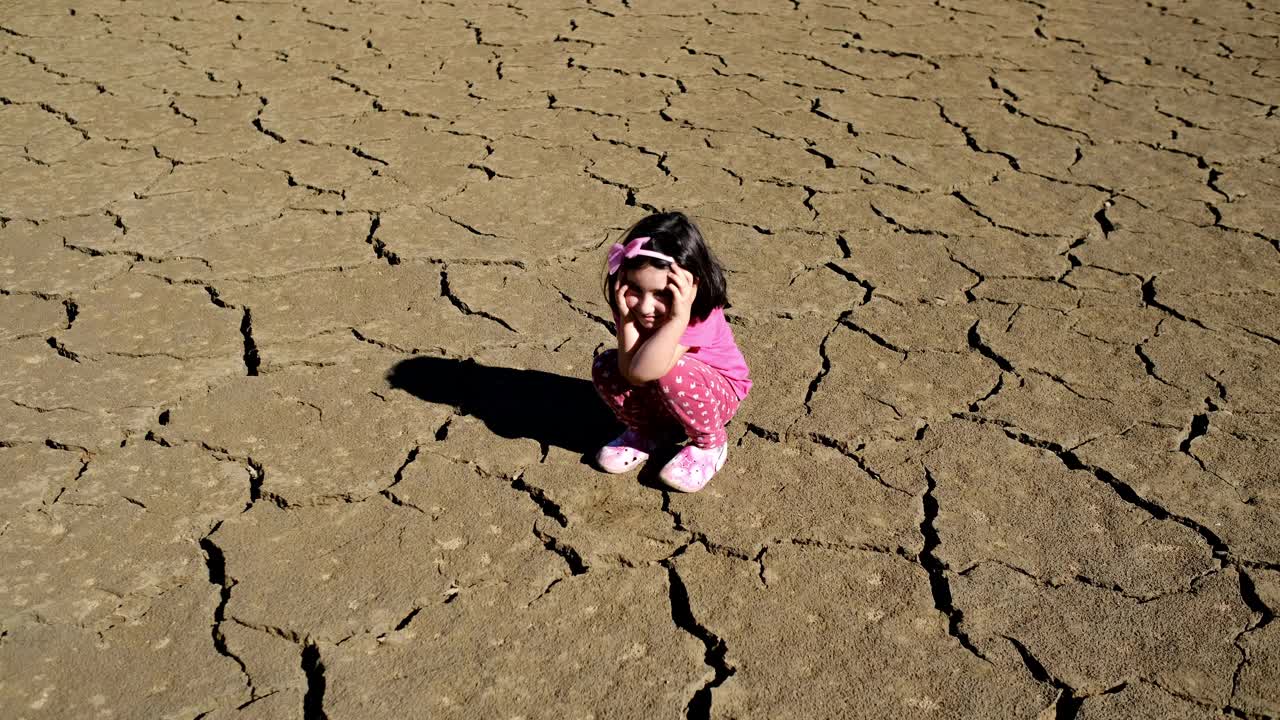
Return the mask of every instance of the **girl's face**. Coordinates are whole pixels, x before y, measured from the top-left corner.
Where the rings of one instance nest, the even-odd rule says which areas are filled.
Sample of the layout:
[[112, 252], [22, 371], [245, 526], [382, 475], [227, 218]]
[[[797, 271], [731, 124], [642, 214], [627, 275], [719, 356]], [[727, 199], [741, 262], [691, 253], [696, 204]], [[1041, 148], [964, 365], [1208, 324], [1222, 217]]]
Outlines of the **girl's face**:
[[647, 330], [655, 328], [666, 319], [673, 298], [668, 288], [668, 270], [657, 268], [651, 265], [644, 265], [623, 274], [621, 279], [625, 284], [625, 300], [627, 308], [639, 327]]

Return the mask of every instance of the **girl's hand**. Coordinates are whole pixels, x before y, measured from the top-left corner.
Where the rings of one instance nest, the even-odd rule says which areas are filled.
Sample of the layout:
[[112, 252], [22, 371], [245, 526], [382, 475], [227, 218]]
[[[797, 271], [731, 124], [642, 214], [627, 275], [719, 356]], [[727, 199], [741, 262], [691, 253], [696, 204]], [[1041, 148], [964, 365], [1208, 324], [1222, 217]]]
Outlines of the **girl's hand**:
[[630, 310], [627, 305], [626, 300], [627, 285], [623, 279], [619, 277], [616, 283], [614, 291], [614, 305], [616, 309], [616, 321], [620, 324], [630, 321]]
[[692, 304], [697, 294], [697, 282], [692, 273], [673, 263], [668, 274], [668, 288], [672, 296], [672, 304], [670, 310], [671, 318], [681, 318], [687, 321], [690, 317]]

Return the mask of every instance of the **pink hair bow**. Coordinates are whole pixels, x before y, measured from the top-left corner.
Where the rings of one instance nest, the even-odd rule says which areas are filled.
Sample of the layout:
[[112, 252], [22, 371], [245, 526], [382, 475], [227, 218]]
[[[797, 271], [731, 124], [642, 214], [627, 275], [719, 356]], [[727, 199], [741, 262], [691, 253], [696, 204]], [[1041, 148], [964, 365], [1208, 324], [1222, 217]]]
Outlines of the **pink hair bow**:
[[625, 259], [641, 255], [652, 257], [674, 265], [675, 261], [672, 257], [658, 252], [642, 249], [643, 245], [651, 239], [647, 236], [635, 238], [626, 244], [615, 243], [609, 251], [607, 263], [609, 275], [617, 273]]

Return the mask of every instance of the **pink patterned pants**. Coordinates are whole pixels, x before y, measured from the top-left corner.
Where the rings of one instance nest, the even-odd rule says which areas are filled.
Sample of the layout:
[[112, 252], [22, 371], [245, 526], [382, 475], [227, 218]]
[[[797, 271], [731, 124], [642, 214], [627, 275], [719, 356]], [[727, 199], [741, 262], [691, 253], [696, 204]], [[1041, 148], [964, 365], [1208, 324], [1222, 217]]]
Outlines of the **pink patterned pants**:
[[592, 370], [594, 386], [601, 397], [621, 422], [629, 428], [651, 439], [657, 439], [679, 428], [700, 448], [718, 447], [728, 442], [724, 427], [737, 411], [740, 402], [735, 393], [719, 372], [695, 358], [683, 356], [667, 375], [657, 380], [638, 386], [632, 385], [619, 373], [617, 351], [609, 350], [596, 357]]

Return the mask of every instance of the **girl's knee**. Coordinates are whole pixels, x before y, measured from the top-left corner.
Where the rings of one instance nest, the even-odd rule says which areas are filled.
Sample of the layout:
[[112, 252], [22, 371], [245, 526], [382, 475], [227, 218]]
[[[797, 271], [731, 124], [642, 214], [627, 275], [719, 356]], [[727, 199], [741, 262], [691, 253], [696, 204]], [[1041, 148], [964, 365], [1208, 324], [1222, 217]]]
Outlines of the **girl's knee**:
[[688, 364], [682, 361], [678, 361], [667, 374], [663, 376], [656, 381], [659, 386], [672, 394], [679, 390], [687, 390], [693, 385], [699, 383], [696, 374], [692, 373]]

